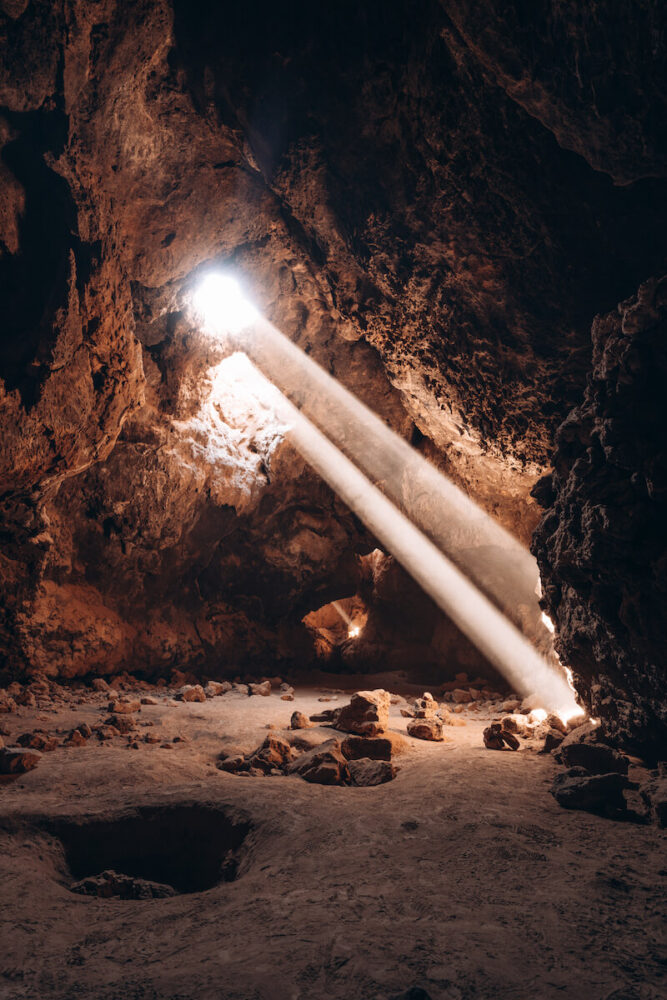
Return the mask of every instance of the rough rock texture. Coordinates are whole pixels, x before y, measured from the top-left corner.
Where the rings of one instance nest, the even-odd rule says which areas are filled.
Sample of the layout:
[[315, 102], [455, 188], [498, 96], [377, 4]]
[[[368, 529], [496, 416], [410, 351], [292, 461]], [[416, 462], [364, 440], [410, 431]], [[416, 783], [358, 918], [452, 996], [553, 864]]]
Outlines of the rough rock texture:
[[617, 310], [597, 318], [593, 326], [593, 368], [583, 403], [571, 412], [558, 431], [553, 475], [540, 483], [537, 493], [548, 507], [535, 537], [534, 550], [540, 564], [546, 610], [557, 624], [558, 648], [562, 658], [574, 670], [576, 686], [593, 715], [602, 718], [608, 734], [629, 748], [655, 756], [667, 746], [667, 676], [664, 634], [667, 599], [667, 398], [667, 279], [644, 282], [636, 295], [620, 304]]
[[[253, 410], [229, 372], [218, 370], [226, 351], [198, 333], [188, 309], [189, 295], [205, 266], [227, 264], [242, 275], [264, 313], [525, 541], [538, 519], [530, 489], [549, 464], [554, 430], [580, 398], [586, 377], [589, 322], [666, 265], [665, 12], [656, 4], [629, 4], [611, 13], [592, 0], [579, 4], [446, 0], [319, 4], [298, 0], [289, 9], [261, 0], [234, 7], [210, 0], [5, 0], [0, 6], [0, 290], [4, 307], [0, 345], [0, 669], [68, 676], [132, 669], [158, 675], [176, 666], [233, 676], [240, 662], [307, 661], [314, 653], [302, 616], [360, 588], [359, 557], [373, 550], [374, 540], [300, 461], [275, 423]], [[621, 677], [636, 670], [612, 629], [571, 658], [585, 695], [597, 702], [638, 692], [632, 723], [618, 722], [619, 733], [648, 724], [657, 681], [623, 688]], [[473, 661], [469, 646], [426, 614], [441, 659]], [[401, 630], [391, 599], [370, 622], [379, 641], [382, 618]], [[604, 695], [591, 692], [595, 656], [604, 663]], [[590, 634], [610, 620], [596, 595]], [[574, 630], [556, 614], [566, 649]], [[412, 623], [405, 619], [404, 649], [413, 642]], [[626, 573], [617, 551], [606, 562]]]

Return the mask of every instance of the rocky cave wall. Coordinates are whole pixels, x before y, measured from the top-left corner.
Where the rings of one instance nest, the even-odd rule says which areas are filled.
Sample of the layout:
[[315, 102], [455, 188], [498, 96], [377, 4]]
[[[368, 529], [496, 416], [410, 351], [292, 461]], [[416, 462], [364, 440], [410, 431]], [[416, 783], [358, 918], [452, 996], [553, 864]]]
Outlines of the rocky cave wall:
[[[308, 639], [299, 621], [306, 612], [358, 586], [358, 558], [376, 544], [272, 429], [242, 419], [238, 400], [212, 414], [206, 395], [209, 368], [222, 360], [189, 322], [187, 298], [202, 268], [215, 261], [242, 273], [264, 313], [412, 441], [517, 536], [528, 542], [540, 514], [530, 489], [550, 465], [555, 429], [581, 400], [590, 359], [590, 323], [665, 268], [665, 17], [658, 5], [577, 5], [461, 0], [276, 5], [257, 0], [236, 7], [205, 0], [3, 0], [0, 4], [0, 284], [4, 311], [0, 344], [0, 477], [3, 591], [0, 633], [5, 669], [70, 674], [107, 670], [232, 665], [245, 650], [260, 659], [293, 655]], [[538, 550], [566, 654], [589, 697], [599, 671], [643, 672], [620, 657], [621, 632], [583, 653], [570, 639], [562, 604], [553, 596], [564, 567]], [[567, 591], [571, 614], [587, 617], [586, 565]], [[561, 448], [553, 486], [557, 497], [570, 487]], [[571, 529], [560, 513], [559, 538]]]

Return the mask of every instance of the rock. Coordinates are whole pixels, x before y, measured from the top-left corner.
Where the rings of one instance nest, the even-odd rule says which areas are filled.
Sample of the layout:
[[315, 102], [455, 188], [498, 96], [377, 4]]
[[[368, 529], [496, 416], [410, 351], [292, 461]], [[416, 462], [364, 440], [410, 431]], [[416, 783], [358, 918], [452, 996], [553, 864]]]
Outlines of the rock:
[[435, 715], [439, 707], [438, 702], [435, 701], [430, 694], [426, 693], [422, 698], [415, 699], [413, 706], [413, 717], [418, 718], [426, 718]]
[[133, 716], [124, 714], [113, 714], [105, 720], [104, 725], [113, 727], [119, 734], [125, 734], [131, 732], [136, 726], [136, 722]]
[[118, 715], [123, 714], [131, 714], [140, 711], [141, 706], [139, 700], [118, 699], [108, 703], [108, 711]]
[[150, 696], [143, 696], [140, 700], [141, 706], [154, 706], [158, 704], [158, 700]]
[[590, 812], [612, 818], [619, 818], [625, 815], [628, 807], [623, 794], [624, 789], [635, 787], [625, 775], [617, 772], [605, 774], [591, 774], [582, 767], [574, 767], [556, 776], [551, 789], [551, 793], [559, 804], [565, 808]]
[[144, 742], [148, 744], [159, 744], [162, 740], [162, 736], [154, 733], [147, 733], [144, 737]]
[[336, 740], [330, 740], [311, 750], [306, 752], [288, 766], [288, 774], [298, 774], [308, 782], [328, 785], [345, 785], [350, 783], [350, 774], [347, 761], [342, 753], [340, 742]]
[[52, 752], [58, 747], [58, 740], [47, 733], [40, 730], [35, 731], [22, 734], [16, 740], [17, 745], [23, 747], [37, 750], [43, 753], [48, 752]]
[[370, 691], [361, 691], [352, 695], [350, 703], [334, 712], [332, 721], [335, 728], [341, 731], [354, 733], [367, 736], [375, 736], [384, 732], [388, 725], [388, 716], [390, 704], [390, 697], [387, 691], [380, 689]]
[[414, 711], [411, 709], [401, 707], [400, 712], [401, 716], [407, 718], [414, 718]]
[[583, 767], [589, 772], [595, 774], [606, 774], [612, 772], [627, 774], [628, 770], [628, 759], [613, 749], [601, 743], [574, 743], [567, 745], [564, 739], [559, 751], [559, 758], [566, 767]]
[[86, 744], [86, 739], [78, 729], [73, 729], [66, 738], [63, 743], [63, 746], [69, 747], [78, 746], [82, 746]]
[[531, 711], [538, 710], [543, 707], [543, 698], [539, 695], [534, 694], [526, 697], [521, 701], [520, 712], [525, 715], [529, 715]]
[[292, 762], [295, 752], [287, 741], [274, 734], [270, 734], [265, 739], [263, 743], [248, 759], [251, 768], [256, 768], [267, 774], [274, 767], [280, 769]]
[[458, 715], [451, 713], [444, 707], [439, 710], [438, 715], [441, 719], [444, 725], [455, 727], [465, 727], [467, 724], [465, 720]]
[[341, 749], [343, 754], [348, 760], [367, 759], [387, 761], [391, 760], [394, 755], [408, 748], [406, 742], [400, 734], [388, 733], [382, 736], [372, 738], [353, 735], [347, 737], [342, 743]]
[[528, 716], [521, 714], [513, 714], [503, 718], [501, 724], [502, 728], [508, 732], [518, 735], [525, 735], [529, 733], [530, 729]]
[[268, 697], [271, 693], [271, 684], [268, 680], [261, 683], [249, 683], [250, 695]]
[[498, 723], [493, 723], [483, 731], [483, 738], [485, 746], [489, 749], [494, 750], [509, 750], [513, 751], [518, 750], [520, 744], [517, 738], [514, 734], [503, 728], [502, 724]]
[[0, 749], [0, 774], [17, 774], [24, 773], [33, 769], [39, 764], [42, 754], [37, 750], [21, 747], [14, 746]]
[[155, 898], [168, 898], [176, 895], [175, 890], [169, 885], [148, 880], [137, 878], [110, 870], [106, 870], [99, 875], [87, 877], [74, 883], [70, 886], [71, 891], [79, 894], [103, 898], [113, 898], [143, 900]]
[[407, 733], [414, 738], [427, 741], [444, 741], [443, 726], [442, 720], [434, 716], [427, 718], [418, 718], [410, 720], [407, 725]]
[[207, 698], [212, 698], [221, 696], [232, 690], [232, 684], [228, 681], [219, 682], [215, 681], [209, 681], [204, 689], [205, 694]]
[[216, 763], [216, 767], [220, 770], [234, 774], [240, 771], [249, 769], [249, 765], [246, 761], [245, 757], [241, 754], [228, 756]]
[[26, 688], [21, 694], [17, 695], [16, 700], [17, 705], [24, 707], [33, 708], [37, 706], [37, 700], [34, 693], [30, 689]]
[[177, 695], [178, 699], [184, 702], [198, 702], [196, 703], [206, 702], [207, 698], [203, 688], [200, 684], [187, 684], [181, 687]]
[[17, 704], [13, 697], [12, 697], [4, 691], [0, 691], [0, 714], [9, 714], [17, 711]]
[[503, 702], [501, 706], [501, 711], [504, 713], [513, 713], [517, 711], [521, 708], [521, 702], [517, 699], [510, 699]]
[[243, 683], [238, 682], [234, 682], [232, 686], [232, 691], [229, 693], [235, 694], [241, 696], [250, 696], [250, 689], [248, 685]]
[[474, 700], [469, 690], [460, 688], [451, 691], [451, 700], [458, 704], [468, 703]]
[[649, 781], [642, 785], [640, 789], [641, 797], [648, 809], [651, 818], [662, 827], [667, 827], [667, 769], [664, 765]]
[[554, 713], [547, 714], [544, 724], [552, 730], [560, 731], [563, 735], [567, 735], [568, 729], [567, 724], [563, 722], [560, 716]]
[[383, 759], [357, 758], [348, 761], [348, 767], [351, 779], [353, 785], [364, 787], [376, 786], [392, 780], [396, 774], [396, 770], [392, 763]]
[[544, 754], [549, 753], [558, 748], [562, 744], [564, 737], [562, 732], [556, 729], [549, 729], [545, 735], [543, 745], [539, 752]]
[[109, 685], [106, 680], [100, 677], [96, 677], [92, 679], [91, 684], [92, 689], [97, 692], [109, 692]]
[[292, 715], [290, 721], [290, 728], [293, 730], [310, 728], [311, 724], [310, 720], [303, 712], [295, 711]]
[[94, 730], [97, 734], [99, 741], [105, 741], [121, 735], [120, 730], [113, 725], [109, 724], [101, 724], [94, 727]]
[[280, 696], [281, 700], [288, 702], [289, 701], [290, 702], [295, 700], [295, 698], [294, 694], [289, 693], [285, 693]]

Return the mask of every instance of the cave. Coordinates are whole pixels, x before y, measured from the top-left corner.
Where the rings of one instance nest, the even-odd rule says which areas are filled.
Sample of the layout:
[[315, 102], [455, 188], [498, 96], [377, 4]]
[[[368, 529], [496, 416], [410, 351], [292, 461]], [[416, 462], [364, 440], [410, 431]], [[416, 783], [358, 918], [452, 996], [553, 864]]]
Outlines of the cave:
[[0, 1000], [557, 1000], [656, 1000], [664, 995], [667, 778], [667, 9], [657, 1], [457, 0], [245, 0], [0, 0]]

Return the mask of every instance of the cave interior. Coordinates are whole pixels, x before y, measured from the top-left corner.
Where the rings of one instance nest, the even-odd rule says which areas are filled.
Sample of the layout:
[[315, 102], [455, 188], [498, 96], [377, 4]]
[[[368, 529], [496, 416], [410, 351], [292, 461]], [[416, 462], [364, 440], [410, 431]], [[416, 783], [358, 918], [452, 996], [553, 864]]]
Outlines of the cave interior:
[[607, 3], [505, 0], [245, 0], [0, 0], [0, 885], [0, 1000], [418, 1000], [557, 1000], [658, 1000], [665, 995], [667, 759], [667, 11], [658, 0]]

